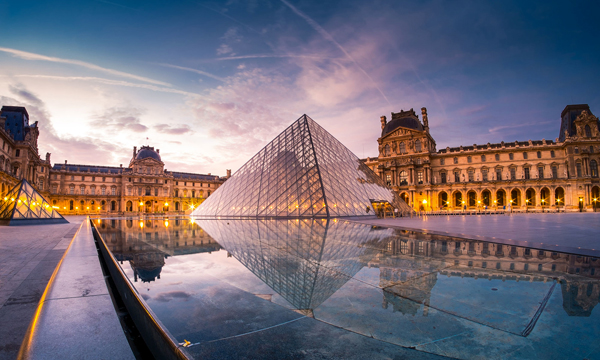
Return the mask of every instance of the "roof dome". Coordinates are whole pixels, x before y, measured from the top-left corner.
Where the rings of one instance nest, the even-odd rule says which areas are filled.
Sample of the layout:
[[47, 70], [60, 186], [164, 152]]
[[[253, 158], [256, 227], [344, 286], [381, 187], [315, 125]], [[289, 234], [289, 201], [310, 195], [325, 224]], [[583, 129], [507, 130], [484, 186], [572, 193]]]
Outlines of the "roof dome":
[[382, 131], [382, 136], [384, 136], [400, 127], [412, 129], [419, 131], [423, 131], [424, 130], [423, 126], [419, 120], [413, 109], [406, 111], [401, 110], [401, 112], [397, 113], [392, 113], [392, 120], [388, 123], [387, 123]]
[[153, 149], [155, 148], [147, 146], [142, 146], [134, 159], [139, 160], [147, 158], [152, 158], [159, 161], [162, 161], [160, 156], [158, 152]]

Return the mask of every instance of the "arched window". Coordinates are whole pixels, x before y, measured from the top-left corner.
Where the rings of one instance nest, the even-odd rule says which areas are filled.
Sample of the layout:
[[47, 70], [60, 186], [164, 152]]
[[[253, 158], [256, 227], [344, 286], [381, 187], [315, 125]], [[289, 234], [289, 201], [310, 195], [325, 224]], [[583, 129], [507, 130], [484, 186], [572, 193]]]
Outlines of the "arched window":
[[408, 185], [408, 176], [407, 172], [403, 170], [403, 171], [400, 172], [400, 185]]
[[591, 175], [593, 178], [597, 178], [599, 176], [598, 171], [598, 165], [596, 161], [597, 160], [591, 160], [590, 163], [590, 169]]
[[132, 202], [130, 201], [129, 200], [126, 204], [126, 211], [133, 211]]
[[586, 125], [585, 128], [585, 136], [589, 138], [590, 137], [592, 137], [591, 130], [590, 126], [588, 125]]
[[420, 140], [416, 140], [415, 143], [415, 152], [421, 152], [421, 142]]
[[404, 142], [400, 142], [399, 147], [399, 152], [402, 154], [406, 153], [406, 146]]

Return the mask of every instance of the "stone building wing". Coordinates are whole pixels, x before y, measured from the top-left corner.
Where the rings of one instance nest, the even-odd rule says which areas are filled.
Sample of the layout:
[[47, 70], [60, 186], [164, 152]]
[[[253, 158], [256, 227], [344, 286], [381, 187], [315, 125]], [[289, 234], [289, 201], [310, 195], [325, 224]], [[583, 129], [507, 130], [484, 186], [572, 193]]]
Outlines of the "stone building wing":
[[372, 202], [386, 201], [403, 212], [409, 212], [410, 208], [347, 148], [307, 115], [303, 115], [247, 162], [191, 215], [206, 217], [319, 217], [370, 216], [375, 214]]
[[27, 225], [68, 223], [46, 200], [42, 195], [38, 192], [24, 179], [7, 193], [4, 198], [0, 199], [0, 225]]

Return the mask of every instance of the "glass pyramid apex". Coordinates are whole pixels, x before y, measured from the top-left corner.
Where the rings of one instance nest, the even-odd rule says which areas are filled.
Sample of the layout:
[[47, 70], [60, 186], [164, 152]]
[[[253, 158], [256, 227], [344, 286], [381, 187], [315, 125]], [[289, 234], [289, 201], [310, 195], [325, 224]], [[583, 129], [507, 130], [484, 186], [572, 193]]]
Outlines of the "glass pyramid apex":
[[307, 115], [303, 115], [263, 148], [235, 173], [192, 213], [193, 216], [206, 217], [248, 218], [253, 217], [297, 217], [318, 218], [360, 216], [373, 216], [375, 212], [371, 202], [387, 202], [404, 214], [412, 211], [407, 204], [353, 153]]
[[0, 225], [24, 225], [53, 224], [68, 223], [68, 221], [54, 209], [42, 195], [38, 192], [24, 179], [9, 191], [4, 197], [0, 199]]

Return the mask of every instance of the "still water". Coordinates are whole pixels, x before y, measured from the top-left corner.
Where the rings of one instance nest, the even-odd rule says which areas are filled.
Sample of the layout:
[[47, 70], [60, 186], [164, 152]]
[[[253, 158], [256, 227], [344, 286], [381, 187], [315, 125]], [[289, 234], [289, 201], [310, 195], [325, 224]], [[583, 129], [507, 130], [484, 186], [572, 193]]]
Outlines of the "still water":
[[413, 358], [433, 358], [438, 355], [464, 359], [516, 358], [531, 359], [600, 359], [600, 310], [595, 309], [600, 299], [600, 259], [590, 257], [371, 226], [338, 220], [198, 220], [187, 218], [97, 219], [94, 223], [128, 278], [162, 323], [179, 342], [190, 341], [188, 351], [197, 357], [350, 358], [392, 358], [401, 354]]

